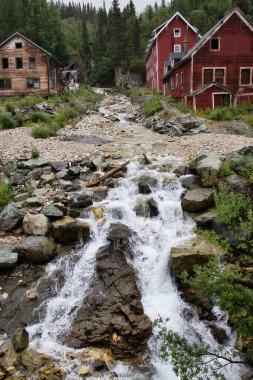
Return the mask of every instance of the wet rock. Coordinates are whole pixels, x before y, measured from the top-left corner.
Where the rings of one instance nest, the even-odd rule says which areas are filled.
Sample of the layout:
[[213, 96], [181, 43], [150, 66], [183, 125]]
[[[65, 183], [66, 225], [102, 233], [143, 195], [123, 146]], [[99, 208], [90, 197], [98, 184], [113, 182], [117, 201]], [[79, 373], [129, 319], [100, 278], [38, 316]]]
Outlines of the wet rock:
[[38, 299], [39, 295], [38, 293], [30, 290], [29, 289], [26, 293], [26, 297], [30, 300], [33, 301], [37, 299]]
[[29, 344], [29, 335], [27, 331], [23, 328], [19, 328], [21, 329], [18, 329], [13, 333], [11, 338], [13, 347], [16, 352], [20, 352], [27, 348]]
[[224, 344], [229, 341], [229, 337], [226, 331], [213, 322], [209, 322], [208, 325], [213, 336], [216, 341], [220, 344]]
[[198, 212], [206, 210], [214, 205], [214, 194], [213, 190], [204, 188], [199, 188], [193, 190], [187, 191], [183, 198], [181, 202], [182, 209], [185, 211], [197, 213]]
[[116, 249], [115, 244], [111, 244], [97, 251], [97, 278], [95, 278], [90, 287], [90, 294], [83, 302], [82, 306], [78, 311], [72, 325], [72, 332], [70, 338], [71, 345], [76, 348], [84, 347], [89, 345], [107, 347], [111, 349], [116, 358], [126, 358], [133, 357], [144, 351], [147, 346], [147, 342], [152, 330], [152, 325], [150, 320], [144, 313], [140, 293], [136, 285], [136, 279], [134, 270], [126, 261], [127, 248]]
[[153, 217], [157, 217], [159, 214], [159, 210], [157, 202], [152, 198], [148, 200], [148, 204], [150, 211], [150, 215], [151, 219]]
[[99, 155], [95, 157], [92, 161], [93, 165], [95, 166], [95, 168], [99, 170], [99, 169], [101, 165], [104, 161], [104, 157], [103, 155]]
[[48, 219], [45, 215], [41, 214], [29, 214], [29, 213], [24, 216], [23, 223], [23, 227], [24, 231], [27, 235], [31, 235], [44, 236], [47, 234], [49, 228], [49, 224]]
[[85, 208], [92, 205], [92, 203], [93, 203], [91, 198], [88, 194], [84, 193], [76, 193], [72, 195], [68, 201], [68, 206], [74, 208]]
[[137, 216], [148, 217], [150, 217], [150, 209], [149, 205], [148, 200], [147, 198], [141, 197], [142, 198], [138, 198], [135, 207], [134, 205], [134, 210]]
[[186, 174], [188, 170], [188, 165], [186, 164], [181, 164], [177, 166], [173, 171], [173, 173], [177, 175], [179, 177], [180, 177]]
[[52, 235], [55, 241], [59, 243], [65, 244], [78, 242], [81, 238], [85, 241], [87, 241], [90, 235], [90, 228], [88, 224], [84, 222], [81, 222], [71, 217], [67, 216], [65, 216], [65, 217], [52, 223]]
[[193, 186], [199, 184], [200, 180], [200, 177], [192, 174], [187, 174], [189, 175], [184, 175], [180, 177], [180, 181], [183, 187], [187, 188], [188, 189], [192, 189]]
[[210, 243], [204, 238], [200, 236], [193, 238], [187, 242], [172, 248], [171, 251], [171, 271], [175, 278], [178, 278], [183, 271], [187, 271], [188, 273], [192, 274], [194, 265], [204, 265], [208, 263], [212, 259], [216, 257], [219, 253], [218, 247]]
[[93, 201], [98, 202], [102, 201], [103, 200], [107, 197], [108, 193], [108, 188], [106, 187], [101, 187], [97, 189], [94, 189], [92, 193], [92, 197]]
[[157, 179], [149, 176], [143, 175], [145, 176], [141, 176], [138, 183], [138, 188], [140, 193], [143, 194], [147, 194], [151, 193], [152, 190], [151, 189], [157, 185]]
[[219, 158], [212, 156], [208, 156], [198, 159], [198, 157], [195, 161], [196, 165], [195, 166], [196, 171], [201, 178], [202, 183], [204, 187], [211, 187], [217, 185], [219, 177], [219, 170], [221, 165], [221, 161]]
[[108, 240], [112, 242], [113, 241], [123, 241], [129, 239], [131, 236], [132, 238], [133, 233], [131, 229], [125, 225], [120, 223], [116, 223], [110, 225], [109, 233], [107, 237]]
[[92, 206], [91, 208], [90, 206], [90, 210], [91, 210], [93, 214], [95, 219], [98, 220], [102, 219], [104, 216], [104, 212], [102, 208], [98, 207], [96, 207]]
[[6, 244], [0, 243], [0, 269], [6, 269], [13, 268], [16, 266], [18, 259], [18, 254], [14, 252], [12, 252], [12, 250], [10, 246]]
[[5, 231], [11, 231], [18, 227], [21, 223], [23, 217], [19, 210], [15, 205], [11, 204], [9, 204], [0, 214], [0, 230]]
[[206, 212], [200, 214], [195, 217], [194, 218], [195, 221], [197, 225], [197, 227], [205, 229], [208, 229], [212, 227], [214, 222], [217, 220], [217, 213], [216, 209], [213, 209]]
[[52, 239], [46, 237], [40, 236], [30, 236], [21, 241], [15, 249], [18, 253], [19, 260], [31, 263], [42, 263], [50, 261], [55, 256], [57, 252], [56, 250], [56, 246]]
[[47, 205], [45, 206], [41, 209], [41, 213], [47, 217], [51, 220], [55, 220], [59, 219], [63, 217], [63, 213], [59, 208], [52, 204], [51, 205]]
[[72, 176], [69, 170], [70, 169], [65, 169], [61, 171], [56, 173], [56, 176], [58, 180], [70, 181], [72, 178]]

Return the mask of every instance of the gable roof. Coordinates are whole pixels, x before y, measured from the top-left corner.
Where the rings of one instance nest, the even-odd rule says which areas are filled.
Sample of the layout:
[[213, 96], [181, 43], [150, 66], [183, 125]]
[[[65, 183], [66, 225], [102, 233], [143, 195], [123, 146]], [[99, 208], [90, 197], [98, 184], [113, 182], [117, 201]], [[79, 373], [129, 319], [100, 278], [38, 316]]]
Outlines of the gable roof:
[[253, 24], [249, 18], [237, 7], [233, 7], [223, 18], [204, 35], [193, 47], [193, 48], [188, 51], [181, 61], [177, 63], [163, 79], [167, 78], [168, 77], [180, 66], [186, 61], [196, 54], [205, 44], [223, 25], [225, 23], [235, 14], [237, 14], [241, 19], [249, 28], [253, 33]]
[[[188, 27], [192, 29], [194, 33], [198, 34], [198, 32], [197, 28], [193, 27], [181, 14], [180, 12], [176, 12], [171, 18], [153, 30], [153, 34], [160, 28], [161, 28], [158, 33], [154, 35], [154, 36], [150, 41], [146, 49], [146, 54], [147, 56], [152, 46], [158, 37], [167, 27], [176, 17], [180, 17], [188, 26]], [[201, 37], [200, 34], [199, 36]]]
[[231, 92], [228, 88], [221, 84], [216, 82], [213, 82], [209, 84], [204, 86], [193, 92], [188, 96], [195, 96], [200, 94], [204, 92], [208, 89], [214, 86], [219, 88], [223, 90], [224, 92], [231, 93]]

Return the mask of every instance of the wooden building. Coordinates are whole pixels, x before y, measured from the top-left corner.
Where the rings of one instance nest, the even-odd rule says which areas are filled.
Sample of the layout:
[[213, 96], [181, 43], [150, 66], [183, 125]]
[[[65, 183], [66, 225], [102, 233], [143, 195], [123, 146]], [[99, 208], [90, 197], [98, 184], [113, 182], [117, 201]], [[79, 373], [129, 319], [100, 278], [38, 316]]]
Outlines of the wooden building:
[[209, 31], [202, 38], [164, 77], [165, 88], [164, 93], [184, 103], [195, 110], [210, 108], [212, 109], [218, 106], [227, 105], [234, 105], [244, 102], [253, 102], [253, 24], [242, 12], [239, 8], [235, 7], [229, 12]]
[[163, 82], [162, 78], [187, 52], [190, 49], [194, 46], [200, 37], [196, 28], [195, 28], [177, 11], [172, 18], [168, 20], [153, 31], [153, 36], [146, 50], [146, 67], [147, 85], [152, 88], [160, 91], [164, 90]]
[[6, 96], [21, 95], [35, 93], [45, 94], [49, 96], [53, 94], [59, 93], [60, 87], [61, 64], [48, 52], [30, 40], [19, 33], [15, 33], [2, 43], [0, 45], [0, 96]]

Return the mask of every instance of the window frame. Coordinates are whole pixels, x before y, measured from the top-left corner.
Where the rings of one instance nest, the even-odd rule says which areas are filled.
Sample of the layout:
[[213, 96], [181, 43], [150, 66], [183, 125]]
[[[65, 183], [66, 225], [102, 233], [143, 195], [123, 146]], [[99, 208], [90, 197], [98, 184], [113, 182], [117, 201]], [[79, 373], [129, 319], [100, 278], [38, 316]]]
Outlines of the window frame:
[[23, 47], [23, 46], [22, 42], [15, 42], [15, 49], [22, 49]]
[[[173, 49], [174, 53], [181, 53], [182, 51], [182, 49], [181, 44], [174, 44], [174, 45]], [[176, 51], [175, 48], [178, 47], [181, 49], [178, 51]]]
[[[253, 66], [249, 67], [240, 67], [240, 72], [239, 85], [242, 86], [253, 86]], [[250, 83], [248, 84], [243, 84], [241, 83], [242, 77], [242, 70], [245, 70], [246, 69], [250, 70]]]
[[[34, 57], [29, 57], [29, 69], [33, 70], [36, 69], [36, 58]], [[34, 62], [34, 67], [31, 67], [31, 62]]]
[[[180, 38], [181, 36], [181, 28], [174, 28], [173, 33], [174, 31], [174, 37], [176, 38]], [[179, 32], [177, 36], [176, 31], [180, 31]]]
[[[10, 78], [2, 78], [1, 77], [0, 82], [3, 81], [4, 85], [4, 86], [2, 89], [0, 85], [0, 91], [5, 91], [12, 90], [12, 79]], [[6, 81], [9, 81], [10, 86], [6, 87]]]
[[[22, 70], [23, 68], [23, 57], [15, 57], [15, 66], [16, 70]], [[16, 67], [18, 66], [17, 62], [19, 61], [17, 60], [22, 60], [20, 61], [22, 65], [21, 67]]]
[[[216, 38], [211, 38], [210, 41], [210, 51], [220, 51], [220, 37], [214, 37]], [[212, 40], [218, 40], [218, 49], [212, 49]]]
[[[2, 60], [2, 69], [5, 70], [9, 69], [9, 58], [7, 57], [3, 57]], [[4, 67], [4, 61], [5, 59], [7, 63], [7, 67]]]
[[[217, 83], [222, 85], [226, 85], [226, 67], [203, 67], [202, 70], [202, 84], [203, 86], [208, 85], [212, 83]], [[215, 72], [217, 70], [224, 70], [224, 79], [223, 83], [220, 83], [215, 81], [216, 77]], [[212, 82], [210, 83], [204, 83], [204, 76], [205, 70], [212, 70]]]
[[[40, 90], [41, 88], [41, 83], [40, 78], [36, 77], [37, 78], [31, 77], [33, 78], [26, 78], [26, 83], [27, 89], [34, 90]], [[35, 87], [34, 84], [35, 86], [35, 81], [38, 81], [39, 85], [39, 87]], [[32, 85], [30, 86], [28, 82], [31, 81], [32, 81]]]

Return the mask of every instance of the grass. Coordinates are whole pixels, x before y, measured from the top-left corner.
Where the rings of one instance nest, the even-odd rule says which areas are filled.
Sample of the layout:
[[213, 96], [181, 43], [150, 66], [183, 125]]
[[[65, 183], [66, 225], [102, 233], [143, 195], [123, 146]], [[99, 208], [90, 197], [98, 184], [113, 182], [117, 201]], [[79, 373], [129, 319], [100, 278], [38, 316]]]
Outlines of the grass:
[[164, 109], [164, 107], [159, 98], [155, 97], [153, 97], [145, 103], [143, 107], [143, 114], [147, 117], [151, 116], [160, 111]]
[[[253, 109], [253, 104], [248, 103], [244, 103], [235, 107], [226, 106], [222, 107], [218, 107], [213, 110], [208, 110], [200, 111], [198, 114], [207, 118], [214, 121], [229, 121], [249, 115], [249, 111]], [[253, 124], [253, 117], [249, 117], [249, 122], [252, 122], [252, 126]]]
[[219, 177], [222, 178], [226, 177], [232, 174], [233, 174], [233, 170], [232, 170], [230, 161], [226, 160], [224, 161], [223, 161], [220, 167], [219, 172]]
[[40, 154], [37, 148], [35, 147], [33, 147], [31, 151], [31, 157], [32, 159], [36, 159], [39, 158]]
[[13, 195], [12, 192], [11, 188], [7, 185], [0, 185], [0, 210], [2, 210], [11, 200]]
[[56, 124], [40, 124], [40, 125], [33, 127], [32, 130], [31, 134], [33, 138], [41, 138], [43, 139], [56, 136], [57, 133], [59, 129]]

